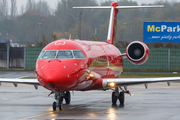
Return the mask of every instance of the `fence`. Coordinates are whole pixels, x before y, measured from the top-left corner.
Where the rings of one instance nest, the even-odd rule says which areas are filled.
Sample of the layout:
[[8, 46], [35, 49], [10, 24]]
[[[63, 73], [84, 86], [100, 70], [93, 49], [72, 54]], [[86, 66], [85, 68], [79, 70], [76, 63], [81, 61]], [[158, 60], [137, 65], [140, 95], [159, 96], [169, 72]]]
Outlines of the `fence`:
[[[180, 49], [176, 49], [162, 48], [150, 48], [150, 52], [149, 59], [142, 65], [135, 65], [131, 63], [128, 59], [124, 59], [123, 62], [123, 69], [133, 69], [137, 70], [141, 69], [150, 70], [180, 70]], [[35, 62], [42, 48], [26, 48], [26, 69], [34, 69], [35, 67]], [[120, 48], [121, 53], [125, 53], [126, 48]]]
[[[180, 70], [180, 49], [176, 49], [162, 48], [150, 48], [149, 51], [150, 49], [150, 54], [148, 60], [142, 65], [138, 65], [140, 66], [132, 64], [128, 59], [124, 59], [123, 64], [124, 65], [123, 69], [137, 69], [154, 70]], [[120, 48], [120, 50], [123, 54], [125, 52], [125, 48]]]
[[[150, 48], [150, 52], [149, 59], [142, 65], [135, 65], [131, 63], [128, 59], [124, 59], [123, 62], [123, 69], [126, 70], [140, 70], [138, 69], [145, 70], [167, 70], [175, 70], [180, 71], [180, 49], [158, 48]], [[36, 60], [39, 54], [42, 49], [42, 47], [28, 47], [24, 49], [24, 69], [35, 69], [35, 66]], [[125, 53], [126, 48], [120, 48], [121, 53]], [[2, 54], [1, 52], [0, 56], [2, 57], [3, 52]], [[1, 57], [0, 62], [2, 59]], [[1, 68], [1, 63], [0, 66]], [[21, 54], [23, 54], [22, 52]]]
[[25, 57], [25, 69], [35, 69], [36, 60], [39, 54], [43, 48], [41, 47], [27, 47], [25, 51], [26, 52]]

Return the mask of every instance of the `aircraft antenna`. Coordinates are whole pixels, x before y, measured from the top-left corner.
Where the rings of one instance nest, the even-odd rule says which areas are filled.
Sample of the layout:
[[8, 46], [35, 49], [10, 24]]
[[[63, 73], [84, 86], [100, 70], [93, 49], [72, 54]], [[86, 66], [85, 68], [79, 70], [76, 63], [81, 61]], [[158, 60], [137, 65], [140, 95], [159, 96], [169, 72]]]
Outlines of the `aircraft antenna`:
[[69, 40], [71, 40], [71, 33], [69, 36]]

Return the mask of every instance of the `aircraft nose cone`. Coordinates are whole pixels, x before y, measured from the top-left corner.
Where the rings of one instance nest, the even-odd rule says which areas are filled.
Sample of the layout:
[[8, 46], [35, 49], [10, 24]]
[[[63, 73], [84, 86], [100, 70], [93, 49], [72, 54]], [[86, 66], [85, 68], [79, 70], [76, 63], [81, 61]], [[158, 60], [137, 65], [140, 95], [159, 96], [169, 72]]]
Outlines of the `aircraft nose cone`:
[[58, 70], [52, 69], [50, 70], [48, 70], [44, 72], [44, 75], [48, 83], [49, 81], [51, 83], [52, 82], [59, 81], [60, 80], [62, 75]]

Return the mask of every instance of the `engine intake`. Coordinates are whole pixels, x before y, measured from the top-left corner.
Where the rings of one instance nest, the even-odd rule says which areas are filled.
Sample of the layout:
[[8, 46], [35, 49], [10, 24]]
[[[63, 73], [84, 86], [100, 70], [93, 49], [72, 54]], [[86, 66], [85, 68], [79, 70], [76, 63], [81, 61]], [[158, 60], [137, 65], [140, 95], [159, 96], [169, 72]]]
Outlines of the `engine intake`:
[[127, 46], [126, 51], [127, 58], [134, 64], [140, 65], [141, 64], [142, 64], [147, 61], [147, 60], [149, 56], [149, 50], [147, 46], [147, 45], [142, 42], [138, 41], [133, 41], [135, 42], [132, 42]]

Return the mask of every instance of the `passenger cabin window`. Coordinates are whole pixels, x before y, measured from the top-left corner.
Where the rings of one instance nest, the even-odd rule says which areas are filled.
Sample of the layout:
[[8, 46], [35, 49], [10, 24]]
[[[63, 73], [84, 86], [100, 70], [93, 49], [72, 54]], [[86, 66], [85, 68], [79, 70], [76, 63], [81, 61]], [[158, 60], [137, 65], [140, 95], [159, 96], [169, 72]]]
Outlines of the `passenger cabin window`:
[[57, 51], [46, 51], [43, 56], [42, 59], [51, 59], [55, 58], [56, 52]]
[[57, 59], [62, 59], [69, 58], [67, 59], [72, 58], [73, 58], [72, 52], [70, 50], [68, 51], [58, 51]]
[[83, 51], [75, 51], [74, 49], [73, 53], [75, 58], [80, 58], [78, 59], [82, 58], [85, 58], [82, 52]]

